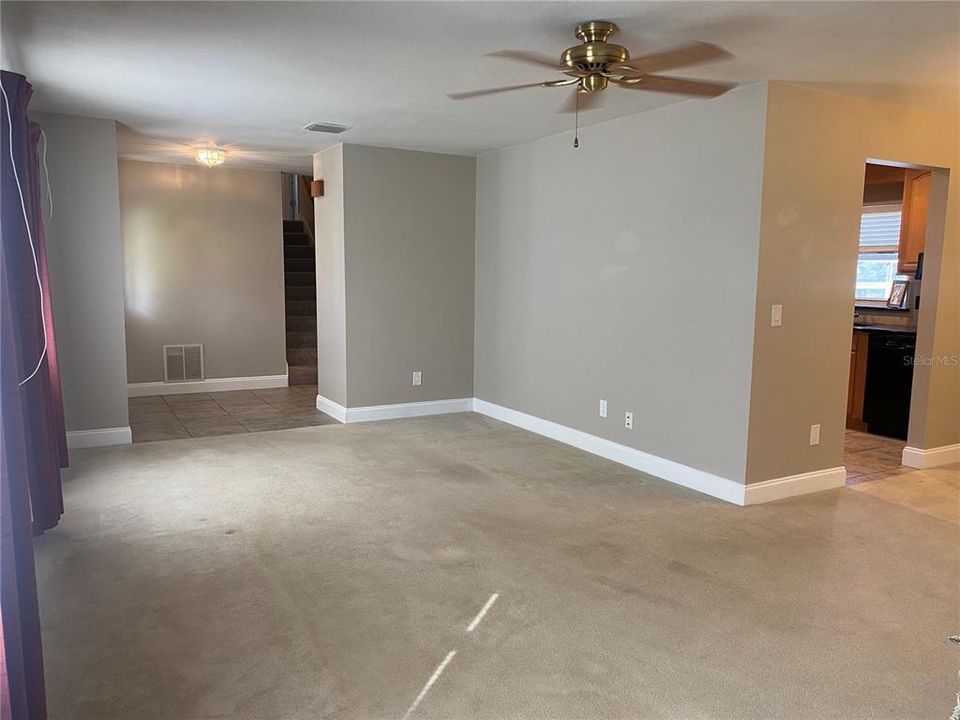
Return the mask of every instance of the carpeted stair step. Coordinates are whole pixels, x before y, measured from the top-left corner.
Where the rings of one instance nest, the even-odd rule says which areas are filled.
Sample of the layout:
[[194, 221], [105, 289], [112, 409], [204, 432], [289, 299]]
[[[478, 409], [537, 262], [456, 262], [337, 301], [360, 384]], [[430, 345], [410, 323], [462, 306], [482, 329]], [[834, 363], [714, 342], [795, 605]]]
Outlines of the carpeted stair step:
[[288, 313], [286, 317], [286, 332], [311, 332], [316, 333], [317, 324], [315, 315], [292, 315]]
[[316, 288], [313, 286], [291, 286], [287, 285], [285, 289], [285, 297], [287, 301], [293, 301], [298, 302], [316, 300]]
[[286, 346], [288, 350], [297, 349], [311, 349], [317, 347], [317, 336], [315, 331], [295, 332], [286, 332]]
[[313, 385], [317, 384], [317, 365], [308, 365], [304, 366], [298, 365], [288, 365], [288, 385]]
[[310, 246], [290, 245], [292, 246], [284, 246], [284, 259], [301, 258], [314, 258], [314, 248]]
[[285, 257], [284, 262], [284, 266], [285, 272], [308, 272], [315, 275], [315, 260], [312, 255], [308, 257]]
[[309, 235], [304, 232], [297, 232], [293, 233], [285, 232], [283, 235], [283, 240], [284, 246], [309, 246]]
[[316, 279], [315, 272], [285, 272], [285, 283], [287, 288], [296, 287], [302, 287], [306, 286], [313, 287]]
[[283, 220], [283, 233], [292, 232], [304, 232], [303, 223], [301, 220]]
[[313, 317], [315, 320], [316, 314], [316, 303], [315, 296], [308, 301], [287, 300], [285, 304], [285, 313], [288, 317], [293, 316]]
[[312, 365], [316, 366], [317, 362], [317, 349], [315, 348], [288, 348], [286, 354], [288, 365]]

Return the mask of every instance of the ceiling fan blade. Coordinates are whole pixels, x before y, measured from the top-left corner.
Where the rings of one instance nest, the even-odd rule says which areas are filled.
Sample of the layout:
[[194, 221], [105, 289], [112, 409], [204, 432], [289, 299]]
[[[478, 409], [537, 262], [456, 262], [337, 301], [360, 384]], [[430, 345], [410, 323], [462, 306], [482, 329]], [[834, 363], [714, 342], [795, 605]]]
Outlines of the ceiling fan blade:
[[625, 62], [611, 66], [612, 71], [623, 70], [639, 73], [646, 73], [655, 72], [700, 64], [707, 62], [731, 58], [732, 54], [719, 46], [708, 43], [697, 42], [688, 45], [637, 57]]
[[541, 86], [548, 87], [555, 87], [566, 86], [576, 84], [580, 82], [580, 77], [573, 77], [557, 80], [544, 82]]
[[490, 57], [503, 58], [550, 68], [554, 70], [560, 69], [561, 65], [558, 59], [549, 56], [545, 54], [531, 51], [505, 49], [486, 54], [486, 57]]
[[[550, 87], [559, 81], [547, 81], [543, 82], [530, 83], [518, 85], [493, 88], [457, 93], [451, 93], [446, 96], [453, 100], [459, 100], [468, 99], [504, 92], [535, 87]], [[571, 81], [575, 82], [576, 78]]]
[[727, 92], [737, 86], [731, 83], [709, 82], [668, 76], [650, 75], [641, 76], [643, 77], [618, 80], [612, 79], [619, 87], [641, 90], [705, 97], [716, 97]]
[[558, 112], [563, 113], [575, 113], [577, 110], [578, 96], [579, 98], [579, 112], [598, 108], [604, 103], [600, 93], [593, 93], [578, 91], [571, 93]]

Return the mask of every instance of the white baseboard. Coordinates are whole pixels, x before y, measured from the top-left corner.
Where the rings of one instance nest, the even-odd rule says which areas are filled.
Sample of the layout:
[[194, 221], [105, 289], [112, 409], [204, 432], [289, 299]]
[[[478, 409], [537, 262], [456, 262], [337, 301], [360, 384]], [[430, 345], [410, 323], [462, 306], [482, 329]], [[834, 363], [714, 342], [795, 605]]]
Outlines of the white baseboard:
[[744, 487], [742, 483], [666, 459], [581, 431], [476, 398], [474, 404], [474, 411], [586, 451], [671, 482], [738, 505], [744, 505]]
[[744, 489], [744, 501], [740, 504], [747, 505], [760, 504], [786, 498], [832, 489], [845, 487], [846, 475], [845, 466], [836, 467], [748, 484]]
[[209, 378], [200, 381], [178, 382], [172, 383], [158, 382], [136, 383], [128, 384], [128, 397], [137, 397], [158, 395], [186, 394], [238, 390], [250, 390], [276, 388], [288, 386], [288, 375], [255, 376], [230, 378]]
[[316, 405], [318, 409], [343, 423], [351, 423], [465, 412], [470, 412], [473, 408], [474, 398], [452, 399], [348, 408], [341, 405], [323, 396], [318, 395]]
[[318, 394], [316, 400], [316, 408], [321, 411], [342, 423], [346, 423], [346, 408], [343, 406], [323, 396]]
[[845, 482], [845, 469], [841, 467], [770, 480], [748, 485], [657, 456], [593, 435], [524, 413], [475, 398], [474, 411], [578, 448], [651, 475], [737, 505], [750, 505], [843, 486]]
[[120, 445], [127, 445], [132, 443], [132, 434], [130, 426], [76, 431], [66, 432], [68, 449], [76, 449]]
[[347, 423], [446, 414], [473, 411], [473, 398], [462, 398], [433, 401], [427, 401], [375, 406], [366, 406], [346, 409], [346, 419]]
[[922, 469], [936, 467], [953, 463], [960, 462], [960, 443], [928, 449], [922, 449], [909, 446], [905, 447], [902, 453], [902, 464], [914, 468]]

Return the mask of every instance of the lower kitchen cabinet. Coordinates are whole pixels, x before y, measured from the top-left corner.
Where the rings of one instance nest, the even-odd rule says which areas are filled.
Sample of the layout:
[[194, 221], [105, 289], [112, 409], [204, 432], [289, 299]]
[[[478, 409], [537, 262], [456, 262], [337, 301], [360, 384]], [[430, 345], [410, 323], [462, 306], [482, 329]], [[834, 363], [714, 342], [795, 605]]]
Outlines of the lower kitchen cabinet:
[[848, 429], [863, 431], [867, 429], [863, 416], [866, 381], [869, 338], [869, 333], [861, 331], [854, 331], [852, 335], [846, 423]]

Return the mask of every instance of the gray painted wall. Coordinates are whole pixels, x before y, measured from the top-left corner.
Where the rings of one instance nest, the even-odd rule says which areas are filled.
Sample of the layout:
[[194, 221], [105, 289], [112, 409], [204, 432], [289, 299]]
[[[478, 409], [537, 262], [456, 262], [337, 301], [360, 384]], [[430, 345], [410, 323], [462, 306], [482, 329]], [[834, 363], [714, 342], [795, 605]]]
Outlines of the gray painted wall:
[[[957, 117], [940, 116], [890, 105], [770, 83], [764, 166], [763, 202], [747, 481], [756, 482], [842, 465], [854, 288], [865, 161], [875, 159], [954, 169], [949, 184], [946, 170], [934, 173], [917, 341], [917, 355], [946, 361], [915, 367], [909, 441], [913, 447], [932, 448], [960, 442], [960, 373], [954, 363], [960, 352], [960, 185], [955, 176], [959, 166]], [[769, 327], [770, 305], [783, 303], [783, 327]], [[809, 427], [821, 424], [821, 444], [809, 446]]]
[[52, 299], [61, 372], [66, 427], [69, 431], [128, 427], [121, 248], [121, 232], [118, 190], [116, 130], [115, 121], [46, 113], [32, 113], [32, 118], [41, 124], [48, 140], [47, 164], [54, 205], [53, 219], [45, 225]]
[[[317, 230], [319, 394], [348, 407], [473, 397], [474, 237], [475, 233], [476, 163], [475, 158], [345, 144], [315, 155], [315, 175], [325, 180], [325, 197], [315, 203]], [[422, 386], [414, 387], [411, 381], [413, 370], [422, 371]]]
[[343, 145], [337, 145], [314, 155], [314, 177], [325, 181], [325, 195], [314, 200], [314, 209], [316, 224], [317, 331], [318, 337], [318, 394], [346, 407], [347, 401], [345, 287]]
[[[760, 213], [766, 86], [744, 87], [715, 100], [684, 102], [581, 130], [581, 148], [574, 150], [570, 133], [480, 156], [477, 177], [476, 396], [740, 482], [745, 472]], [[624, 429], [624, 411], [634, 411], [634, 430]], [[598, 417], [599, 399], [608, 400], [609, 418]]]
[[[344, 216], [346, 247], [347, 395], [350, 407], [469, 397], [473, 397], [474, 238], [476, 160], [468, 157], [353, 145], [344, 145]], [[411, 386], [412, 371], [422, 371], [422, 387]]]
[[128, 378], [130, 383], [163, 381], [162, 345], [166, 344], [203, 343], [206, 377], [223, 378], [280, 375], [286, 374], [281, 191], [279, 173], [121, 160], [119, 170], [126, 304]]

